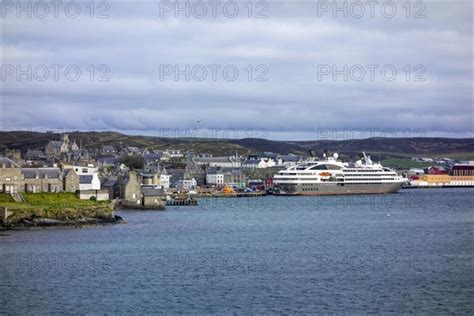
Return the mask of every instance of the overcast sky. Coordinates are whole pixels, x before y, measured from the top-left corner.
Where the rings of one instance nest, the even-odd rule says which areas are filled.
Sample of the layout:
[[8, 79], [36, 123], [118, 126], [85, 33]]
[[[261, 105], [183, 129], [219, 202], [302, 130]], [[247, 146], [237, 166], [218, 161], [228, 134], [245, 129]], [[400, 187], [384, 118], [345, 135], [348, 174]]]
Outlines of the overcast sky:
[[46, 0], [46, 6], [17, 7], [2, 3], [2, 104], [0, 113], [2, 129], [69, 130], [113, 130], [128, 133], [164, 136], [242, 137], [264, 137], [274, 139], [354, 138], [373, 136], [430, 136], [473, 137], [473, 71], [472, 1], [396, 2], [394, 6], [369, 5], [365, 0], [359, 6], [318, 2], [237, 2], [237, 7], [222, 0], [220, 5], [205, 2], [198, 5], [178, 3], [108, 1], [82, 2], [79, 13], [76, 5], [54, 5]]

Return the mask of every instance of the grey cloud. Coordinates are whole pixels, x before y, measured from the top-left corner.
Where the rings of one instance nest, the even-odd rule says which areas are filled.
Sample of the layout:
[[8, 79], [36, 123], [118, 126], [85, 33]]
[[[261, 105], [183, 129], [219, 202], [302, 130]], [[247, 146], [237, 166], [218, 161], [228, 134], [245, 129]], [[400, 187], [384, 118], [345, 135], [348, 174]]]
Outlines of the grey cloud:
[[[28, 128], [106, 129], [152, 134], [156, 128], [195, 128], [196, 116], [209, 128], [254, 129], [264, 128], [276, 137], [295, 138], [311, 135], [318, 128], [391, 128], [399, 130], [419, 128], [427, 130], [428, 135], [472, 136], [472, 44], [471, 17], [466, 12], [473, 8], [469, 2], [429, 5], [426, 19], [419, 21], [400, 19], [316, 19], [304, 9], [310, 4], [271, 3], [268, 19], [255, 20], [242, 17], [235, 19], [158, 19], [153, 10], [157, 3], [124, 3], [113, 4], [109, 19], [22, 19], [8, 18], [4, 21], [3, 42], [3, 64], [77, 64], [85, 73], [88, 66], [105, 64], [110, 67], [110, 82], [89, 81], [85, 74], [76, 82], [65, 80], [29, 81], [9, 79], [3, 83], [2, 95], [1, 124], [4, 129]], [[237, 65], [243, 73], [236, 82], [222, 80], [189, 81], [158, 80], [159, 64], [202, 64]], [[378, 78], [374, 81], [317, 80], [316, 67], [321, 64], [349, 65], [360, 64], [395, 65], [400, 72], [398, 80], [391, 82]], [[426, 82], [414, 82], [401, 79], [403, 66], [420, 64], [426, 67]], [[254, 65], [263, 64], [268, 66], [267, 82], [248, 81], [242, 70], [248, 64]]]

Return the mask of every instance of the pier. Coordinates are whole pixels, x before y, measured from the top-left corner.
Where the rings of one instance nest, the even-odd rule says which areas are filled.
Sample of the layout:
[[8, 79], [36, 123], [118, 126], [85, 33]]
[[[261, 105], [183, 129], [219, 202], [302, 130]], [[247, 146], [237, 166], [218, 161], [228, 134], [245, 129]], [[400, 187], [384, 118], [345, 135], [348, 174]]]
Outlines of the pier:
[[197, 206], [198, 204], [196, 199], [178, 200], [171, 199], [166, 201], [166, 206]]
[[248, 192], [228, 193], [219, 193], [203, 194], [199, 194], [198, 197], [203, 198], [232, 198], [253, 197], [262, 197], [266, 195], [267, 195], [267, 193], [263, 191], [261, 192]]

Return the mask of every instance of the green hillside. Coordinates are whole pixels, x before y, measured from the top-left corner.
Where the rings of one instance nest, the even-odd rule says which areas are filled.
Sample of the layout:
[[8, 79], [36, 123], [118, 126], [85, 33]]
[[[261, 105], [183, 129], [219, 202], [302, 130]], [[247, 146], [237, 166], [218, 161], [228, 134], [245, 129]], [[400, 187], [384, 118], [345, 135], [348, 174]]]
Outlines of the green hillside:
[[[236, 152], [243, 155], [267, 151], [285, 154], [308, 154], [309, 150], [315, 150], [319, 157], [325, 149], [333, 152], [339, 152], [342, 158], [351, 158], [358, 157], [362, 151], [372, 155], [374, 159], [380, 159], [416, 157], [426, 156], [431, 157], [444, 157], [463, 160], [474, 159], [474, 138], [457, 139], [453, 138], [374, 138], [349, 140], [279, 141], [252, 138], [238, 139], [181, 138], [173, 138], [127, 135], [115, 132], [69, 132], [70, 138], [75, 140], [89, 150], [99, 149], [104, 145], [112, 145], [118, 148], [125, 146], [136, 146], [157, 149], [180, 149], [185, 151], [190, 150], [196, 153], [209, 153], [215, 155], [230, 155]], [[11, 131], [13, 132], [0, 132], [0, 148], [19, 149], [24, 153], [28, 149], [43, 148], [50, 140], [60, 140], [60, 134], [48, 132]]]

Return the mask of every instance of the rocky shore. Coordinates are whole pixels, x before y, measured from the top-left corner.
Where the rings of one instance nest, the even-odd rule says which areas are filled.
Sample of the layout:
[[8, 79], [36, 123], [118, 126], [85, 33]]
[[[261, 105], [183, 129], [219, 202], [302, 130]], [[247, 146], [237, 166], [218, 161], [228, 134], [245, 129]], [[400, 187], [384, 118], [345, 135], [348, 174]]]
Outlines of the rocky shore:
[[89, 217], [81, 217], [73, 219], [59, 220], [60, 219], [38, 217], [34, 215], [28, 218], [23, 218], [16, 220], [0, 220], [0, 230], [8, 230], [37, 228], [58, 227], [75, 227], [96, 226], [116, 224], [125, 223], [122, 217], [117, 215], [96, 217], [93, 218]]

